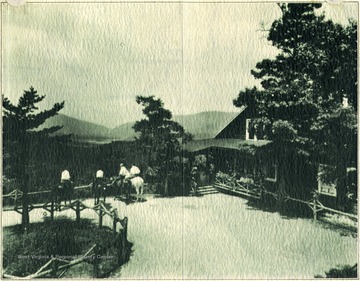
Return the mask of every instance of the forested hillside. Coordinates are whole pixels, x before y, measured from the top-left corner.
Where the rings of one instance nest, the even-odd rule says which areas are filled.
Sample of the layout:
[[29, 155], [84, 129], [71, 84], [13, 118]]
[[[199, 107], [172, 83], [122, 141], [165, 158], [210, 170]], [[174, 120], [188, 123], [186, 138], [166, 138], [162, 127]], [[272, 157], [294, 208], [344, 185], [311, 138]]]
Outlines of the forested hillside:
[[[96, 140], [103, 140], [108, 142], [115, 140], [131, 141], [137, 135], [133, 129], [134, 122], [128, 122], [111, 129], [104, 126], [70, 117], [62, 114], [60, 114], [47, 120], [46, 122], [40, 129], [53, 126], [63, 126], [63, 128], [56, 133], [56, 135], [71, 134], [77, 139]], [[195, 114], [185, 115], [175, 115], [173, 119], [184, 127], [185, 130], [193, 135], [195, 139], [205, 139], [212, 138], [232, 120], [237, 114], [237, 112], [230, 112], [211, 111], [207, 112], [203, 112]]]

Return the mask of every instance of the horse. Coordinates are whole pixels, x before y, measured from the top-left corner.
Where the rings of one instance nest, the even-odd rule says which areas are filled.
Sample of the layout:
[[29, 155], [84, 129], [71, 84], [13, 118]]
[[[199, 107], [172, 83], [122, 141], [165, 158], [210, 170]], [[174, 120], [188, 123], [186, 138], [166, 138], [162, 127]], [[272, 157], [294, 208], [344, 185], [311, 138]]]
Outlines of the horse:
[[138, 202], [140, 198], [140, 197], [143, 193], [144, 185], [144, 181], [140, 176], [136, 176], [136, 177], [130, 179], [131, 185], [131, 186], [135, 188], [137, 194], [137, 198], [136, 202]]
[[64, 201], [65, 206], [67, 201], [71, 204], [71, 199], [73, 191], [72, 182], [70, 181], [65, 181], [63, 182], [62, 182], [57, 186], [53, 189], [52, 196], [54, 201], [59, 205], [58, 209], [60, 210], [60, 206], [62, 201]]
[[121, 180], [117, 179], [116, 179], [109, 185], [116, 185], [117, 188], [123, 188], [127, 189], [125, 191], [127, 199], [129, 199], [130, 195], [130, 190], [132, 187], [136, 189], [135, 190], [137, 194], [137, 198], [136, 202], [140, 201], [140, 197], [143, 193], [144, 185], [144, 181], [140, 176], [136, 176], [132, 178], [130, 176], [126, 176], [122, 185]]
[[104, 202], [106, 201], [107, 191], [107, 186], [104, 181], [104, 180], [95, 179], [92, 186], [93, 190], [94, 200], [94, 205], [99, 204], [100, 198], [101, 197], [103, 196], [104, 200]]

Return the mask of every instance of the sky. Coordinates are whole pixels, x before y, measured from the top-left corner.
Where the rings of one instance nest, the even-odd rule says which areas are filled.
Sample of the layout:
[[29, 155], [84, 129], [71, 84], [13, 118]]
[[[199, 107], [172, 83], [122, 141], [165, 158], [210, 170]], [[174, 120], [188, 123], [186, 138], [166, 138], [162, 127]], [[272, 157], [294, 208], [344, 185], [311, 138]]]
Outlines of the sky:
[[[65, 106], [60, 113], [73, 117], [111, 127], [143, 118], [142, 109], [134, 100], [137, 95], [153, 95], [161, 99], [174, 115], [191, 114], [211, 110], [233, 112], [238, 110], [231, 102], [245, 87], [259, 86], [259, 82], [252, 77], [250, 71], [255, 68], [256, 63], [266, 58], [273, 58], [278, 51], [266, 40], [267, 34], [262, 27], [268, 29], [273, 21], [280, 17], [280, 8], [274, 3], [111, 3], [32, 3], [15, 7], [2, 2], [2, 94], [15, 103], [22, 94], [32, 86], [42, 95], [46, 95], [39, 109], [47, 109], [57, 102], [65, 101]], [[350, 17], [358, 20], [358, 4], [353, 2], [335, 5], [324, 2], [322, 10], [330, 18], [345, 25]]]

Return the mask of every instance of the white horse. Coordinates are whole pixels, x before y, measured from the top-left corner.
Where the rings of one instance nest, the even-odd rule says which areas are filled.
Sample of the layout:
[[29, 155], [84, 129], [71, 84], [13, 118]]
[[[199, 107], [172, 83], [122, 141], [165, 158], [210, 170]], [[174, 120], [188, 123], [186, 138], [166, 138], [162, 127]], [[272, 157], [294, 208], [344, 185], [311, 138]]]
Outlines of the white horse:
[[135, 166], [132, 166], [129, 172], [126, 169], [126, 175], [124, 180], [125, 182], [129, 182], [130, 180], [131, 187], [135, 188], [135, 190], [137, 194], [137, 198], [136, 202], [138, 202], [140, 198], [140, 197], [143, 193], [144, 185], [144, 180], [139, 176], [138, 175], [140, 172], [139, 168]]
[[138, 202], [140, 198], [140, 197], [143, 193], [144, 187], [144, 181], [140, 176], [134, 175], [129, 172], [126, 170], [127, 173], [125, 173], [126, 175], [123, 181], [123, 182], [117, 178], [114, 179], [109, 185], [109, 186], [114, 185], [119, 189], [123, 189], [126, 184], [130, 184], [130, 185], [126, 192], [127, 194], [127, 199], [130, 195], [130, 189], [134, 187], [137, 195], [137, 199], [136, 202]]
[[[136, 177], [130, 179], [131, 186], [136, 189], [135, 190], [137, 195], [137, 199], [136, 202], [138, 202], [143, 193], [144, 185], [144, 181], [140, 176], [136, 176]], [[126, 181], [126, 178], [125, 179]]]

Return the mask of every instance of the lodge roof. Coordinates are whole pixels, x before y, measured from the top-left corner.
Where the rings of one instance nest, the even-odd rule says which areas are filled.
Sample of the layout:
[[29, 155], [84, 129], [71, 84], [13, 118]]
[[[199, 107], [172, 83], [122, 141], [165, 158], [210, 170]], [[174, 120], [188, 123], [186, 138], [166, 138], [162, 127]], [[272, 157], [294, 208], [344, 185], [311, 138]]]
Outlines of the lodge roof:
[[241, 151], [246, 151], [253, 152], [257, 148], [264, 146], [272, 141], [266, 140], [259, 140], [255, 141], [253, 140], [231, 139], [204, 139], [202, 140], [195, 140], [191, 142], [184, 145], [184, 150], [191, 152], [195, 152], [210, 148], [218, 148], [233, 149]]
[[242, 106], [239, 110], [238, 114], [225, 125], [215, 136], [215, 138], [218, 138], [224, 130], [226, 130], [230, 125], [231, 124], [236, 121], [237, 117], [238, 119], [240, 115], [244, 112], [247, 107], [248, 106]]

